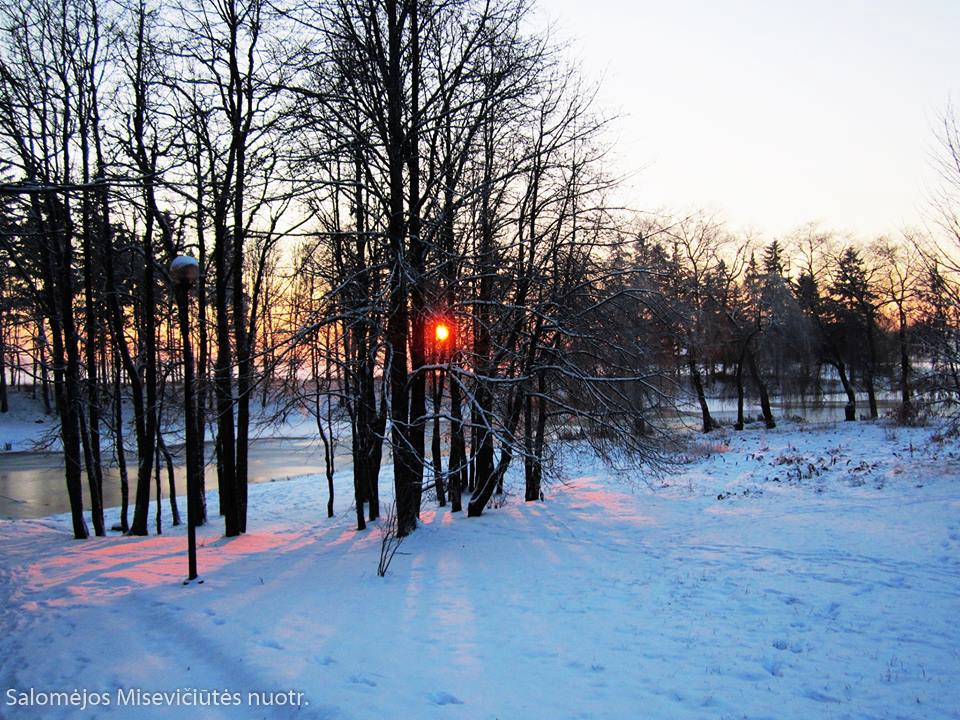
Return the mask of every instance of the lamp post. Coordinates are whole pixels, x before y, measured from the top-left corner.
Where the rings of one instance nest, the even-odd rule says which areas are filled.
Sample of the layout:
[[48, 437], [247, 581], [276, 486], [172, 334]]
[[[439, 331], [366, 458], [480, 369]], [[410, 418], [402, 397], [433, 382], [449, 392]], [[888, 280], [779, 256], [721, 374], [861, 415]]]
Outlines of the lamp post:
[[189, 290], [199, 277], [199, 263], [194, 257], [182, 255], [175, 257], [170, 266], [170, 273], [173, 280], [178, 311], [183, 350], [184, 376], [184, 405], [186, 449], [188, 550], [189, 573], [184, 585], [198, 578], [196, 550], [196, 510], [198, 506], [198, 444], [195, 399], [194, 366], [193, 353], [190, 335]]

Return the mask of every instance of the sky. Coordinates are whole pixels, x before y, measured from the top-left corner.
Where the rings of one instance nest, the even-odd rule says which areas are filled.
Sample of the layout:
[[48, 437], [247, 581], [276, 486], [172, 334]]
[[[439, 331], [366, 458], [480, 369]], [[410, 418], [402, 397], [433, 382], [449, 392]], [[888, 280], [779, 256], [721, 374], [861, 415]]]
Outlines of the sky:
[[700, 207], [719, 214], [732, 228], [751, 229], [772, 240], [808, 222], [864, 239], [930, 223], [929, 196], [937, 181], [934, 162], [937, 126], [951, 99], [960, 106], [960, 44], [956, 40], [960, 1], [918, 0], [911, 2], [848, 0], [539, 0], [540, 21], [553, 24], [556, 37], [570, 41], [570, 51], [588, 77], [602, 82], [598, 100], [605, 111], [616, 114], [614, 168], [631, 176], [624, 188], [625, 200], [638, 209], [686, 211]]

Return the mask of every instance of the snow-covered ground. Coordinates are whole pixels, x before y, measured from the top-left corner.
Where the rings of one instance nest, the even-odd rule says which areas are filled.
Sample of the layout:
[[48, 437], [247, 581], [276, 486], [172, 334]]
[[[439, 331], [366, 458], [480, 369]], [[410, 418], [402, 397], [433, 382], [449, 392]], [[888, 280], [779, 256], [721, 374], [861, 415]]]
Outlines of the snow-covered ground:
[[[380, 531], [354, 532], [347, 474], [338, 476], [337, 518], [325, 519], [325, 483], [318, 476], [250, 487], [250, 533], [225, 541], [220, 523], [202, 529], [199, 562], [204, 584], [184, 587], [185, 541], [181, 528], [160, 537], [71, 540], [65, 517], [0, 522], [0, 717], [603, 718], [960, 718], [960, 454], [956, 441], [930, 442], [931, 429], [892, 429], [879, 424], [859, 423], [715, 434], [693, 445], [690, 462], [659, 481], [612, 473], [585, 454], [568, 458], [565, 484], [548, 487], [546, 502], [525, 504], [515, 496], [477, 520], [426, 504], [420, 528], [402, 546], [385, 578], [377, 577]], [[73, 707], [38, 705], [43, 693], [75, 691]], [[286, 704], [253, 705], [263, 692]]]
[[59, 418], [54, 414], [45, 414], [40, 399], [32, 399], [29, 395], [10, 391], [9, 408], [7, 413], [0, 415], [0, 453], [29, 451], [39, 449], [61, 450], [62, 446], [59, 436]]

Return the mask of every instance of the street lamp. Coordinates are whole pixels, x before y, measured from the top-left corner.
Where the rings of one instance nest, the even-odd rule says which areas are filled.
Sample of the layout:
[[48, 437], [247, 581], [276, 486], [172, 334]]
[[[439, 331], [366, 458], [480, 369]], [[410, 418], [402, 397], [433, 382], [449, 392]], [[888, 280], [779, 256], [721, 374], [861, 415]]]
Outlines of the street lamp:
[[194, 364], [192, 346], [190, 338], [189, 291], [198, 278], [200, 270], [198, 261], [191, 256], [179, 255], [170, 264], [170, 274], [173, 281], [178, 309], [183, 349], [184, 377], [184, 407], [186, 446], [187, 496], [188, 553], [189, 573], [184, 585], [198, 579], [196, 549], [196, 511], [199, 505], [198, 490], [198, 444], [194, 381]]

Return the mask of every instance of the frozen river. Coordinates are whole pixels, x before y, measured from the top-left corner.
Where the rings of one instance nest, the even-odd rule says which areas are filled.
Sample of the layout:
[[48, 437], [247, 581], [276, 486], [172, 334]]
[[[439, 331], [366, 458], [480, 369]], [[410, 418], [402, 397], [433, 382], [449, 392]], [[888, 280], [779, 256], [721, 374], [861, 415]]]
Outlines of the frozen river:
[[[61, 452], [19, 452], [0, 454], [0, 518], [36, 518], [70, 511], [65, 488], [63, 457]], [[318, 440], [310, 438], [292, 438], [288, 439], [262, 439], [251, 442], [249, 458], [249, 480], [254, 483], [282, 480], [307, 474], [324, 472], [323, 446]], [[104, 468], [103, 494], [105, 507], [119, 506], [121, 502], [119, 470], [115, 467]], [[178, 496], [185, 496], [185, 473], [179, 456], [174, 454]], [[216, 489], [216, 468], [215, 461], [206, 468], [206, 487]], [[136, 467], [128, 466], [131, 502], [136, 489]], [[165, 498], [168, 490], [166, 467], [162, 463], [161, 482]], [[85, 472], [83, 483], [85, 510], [91, 506]], [[206, 456], [209, 461], [214, 457], [214, 443], [207, 443]], [[350, 461], [349, 454], [336, 457], [338, 468]], [[110, 517], [108, 521], [111, 525], [117, 519]], [[185, 513], [185, 507], [181, 501], [181, 508]]]
[[[63, 458], [61, 452], [17, 452], [0, 454], [0, 518], [36, 518], [69, 511], [64, 479]], [[303, 475], [324, 472], [322, 444], [315, 438], [271, 438], [253, 441], [250, 450], [249, 480], [254, 483], [282, 480]], [[801, 416], [808, 422], [842, 421], [845, 398], [838, 394], [815, 402], [792, 398], [772, 398], [773, 411], [777, 420]], [[121, 504], [119, 472], [116, 467], [106, 467], [104, 471], [104, 507], [116, 507]], [[736, 399], [709, 398], [709, 403], [714, 419], [731, 426], [736, 417]], [[691, 402], [681, 412], [682, 424], [695, 429], [699, 422], [699, 409]], [[335, 466], [339, 469], [351, 463], [348, 443], [340, 442]], [[176, 462], [180, 458], [175, 454], [175, 470], [179, 495], [185, 495], [185, 476], [183, 466]], [[206, 475], [207, 488], [216, 489], [216, 465], [208, 464]], [[761, 409], [754, 401], [745, 404], [745, 413], [750, 418], [757, 418]], [[896, 405], [893, 396], [887, 395], [880, 402], [881, 415]], [[136, 468], [130, 465], [128, 472], [132, 500], [136, 484]], [[89, 492], [84, 474], [84, 508], [90, 508]], [[169, 488], [164, 465], [161, 480], [164, 498]], [[866, 398], [858, 397], [858, 413], [867, 413]], [[214, 458], [214, 445], [207, 442], [206, 456], [209, 461]], [[116, 518], [107, 518], [111, 525]]]

